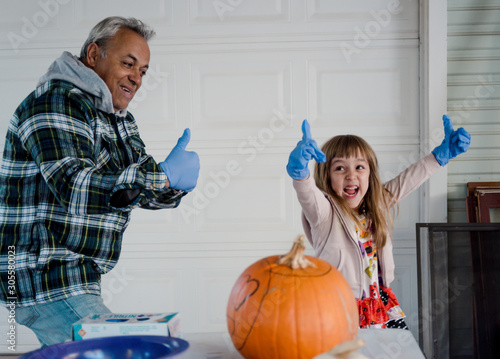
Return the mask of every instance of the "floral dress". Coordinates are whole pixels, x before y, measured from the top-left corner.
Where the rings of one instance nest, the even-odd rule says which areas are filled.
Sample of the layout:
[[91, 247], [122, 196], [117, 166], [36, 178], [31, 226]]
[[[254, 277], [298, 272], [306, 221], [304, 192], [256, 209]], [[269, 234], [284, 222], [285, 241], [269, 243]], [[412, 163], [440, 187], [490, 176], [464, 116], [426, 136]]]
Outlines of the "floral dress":
[[[391, 288], [383, 286], [377, 259], [377, 251], [372, 236], [368, 233], [356, 227], [356, 230], [359, 247], [361, 251], [364, 271], [364, 280], [362, 284], [363, 289], [362, 298], [356, 298], [359, 312], [360, 328], [393, 328], [408, 329], [404, 319], [405, 315], [401, 309], [397, 299]], [[364, 226], [366, 222], [366, 218], [361, 218], [360, 221]]]

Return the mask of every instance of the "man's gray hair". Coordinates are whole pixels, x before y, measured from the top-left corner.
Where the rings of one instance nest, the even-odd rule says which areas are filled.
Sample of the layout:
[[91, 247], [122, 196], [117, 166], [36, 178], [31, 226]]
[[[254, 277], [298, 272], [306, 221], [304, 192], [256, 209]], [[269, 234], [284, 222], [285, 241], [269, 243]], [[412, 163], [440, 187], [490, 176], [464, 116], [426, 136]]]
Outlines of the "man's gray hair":
[[109, 41], [117, 32], [119, 30], [123, 28], [129, 29], [135, 32], [141, 36], [148, 42], [155, 34], [155, 31], [138, 19], [132, 18], [127, 18], [115, 16], [111, 16], [106, 18], [95, 25], [81, 49], [80, 58], [82, 60], [86, 58], [88, 46], [92, 43], [96, 43], [99, 47], [102, 57], [106, 57], [106, 47]]

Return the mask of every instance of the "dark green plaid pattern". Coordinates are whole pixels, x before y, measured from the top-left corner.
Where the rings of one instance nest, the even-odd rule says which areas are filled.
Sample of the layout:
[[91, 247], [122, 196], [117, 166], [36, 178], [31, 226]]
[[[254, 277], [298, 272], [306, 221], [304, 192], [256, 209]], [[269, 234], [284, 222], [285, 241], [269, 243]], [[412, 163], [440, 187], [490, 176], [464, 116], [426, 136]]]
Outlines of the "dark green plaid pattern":
[[[49, 81], [30, 94], [20, 105], [10, 121], [0, 171], [0, 302], [7, 302], [13, 298], [22, 306], [31, 305], [85, 293], [100, 294], [100, 275], [109, 271], [114, 267], [119, 257], [123, 233], [129, 222], [130, 210], [139, 207], [148, 209], [175, 208], [186, 193], [165, 187], [166, 177], [153, 158], [146, 153], [133, 116], [119, 117], [96, 110], [86, 94], [67, 81]], [[113, 208], [110, 204], [111, 195], [122, 189], [140, 189], [140, 196], [131, 204], [122, 208]], [[8, 285], [15, 266], [15, 291]]]

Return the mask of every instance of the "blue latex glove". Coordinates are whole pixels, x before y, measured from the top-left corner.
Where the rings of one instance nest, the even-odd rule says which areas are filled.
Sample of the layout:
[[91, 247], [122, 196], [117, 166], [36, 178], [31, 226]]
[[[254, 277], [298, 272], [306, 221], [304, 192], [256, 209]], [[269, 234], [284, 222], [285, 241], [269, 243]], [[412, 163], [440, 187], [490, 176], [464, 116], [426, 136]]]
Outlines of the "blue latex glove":
[[286, 167], [288, 173], [291, 178], [295, 180], [301, 180], [307, 178], [310, 173], [308, 166], [309, 161], [314, 158], [317, 162], [321, 163], [326, 162], [326, 156], [319, 148], [315, 140], [313, 140], [311, 135], [310, 126], [307, 120], [303, 120], [302, 127], [303, 136], [301, 140], [290, 154], [288, 163]]
[[447, 115], [443, 115], [444, 135], [445, 135], [444, 139], [440, 145], [435, 148], [432, 152], [437, 160], [441, 166], [445, 166], [449, 160], [468, 150], [470, 143], [471, 135], [464, 129], [462, 127], [454, 131], [453, 126], [451, 120]]
[[199, 158], [197, 152], [187, 151], [185, 149], [190, 140], [191, 135], [189, 127], [187, 128], [179, 139], [176, 145], [164, 161], [159, 163], [160, 166], [167, 176], [171, 188], [173, 188], [187, 192], [191, 191], [195, 188], [199, 174], [200, 166]]

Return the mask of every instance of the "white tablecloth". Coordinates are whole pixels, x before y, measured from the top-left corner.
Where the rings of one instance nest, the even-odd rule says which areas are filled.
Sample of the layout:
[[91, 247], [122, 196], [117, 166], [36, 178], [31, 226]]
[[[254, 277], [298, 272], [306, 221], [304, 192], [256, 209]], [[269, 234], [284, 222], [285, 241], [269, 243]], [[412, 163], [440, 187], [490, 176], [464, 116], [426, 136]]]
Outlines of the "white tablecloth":
[[[399, 329], [364, 329], [359, 331], [359, 337], [366, 341], [366, 346], [358, 351], [371, 359], [423, 359], [425, 358], [411, 332]], [[235, 350], [228, 333], [192, 333], [186, 334], [182, 337], [189, 342], [190, 346], [188, 350], [176, 357], [180, 359], [240, 359], [243, 357]]]

